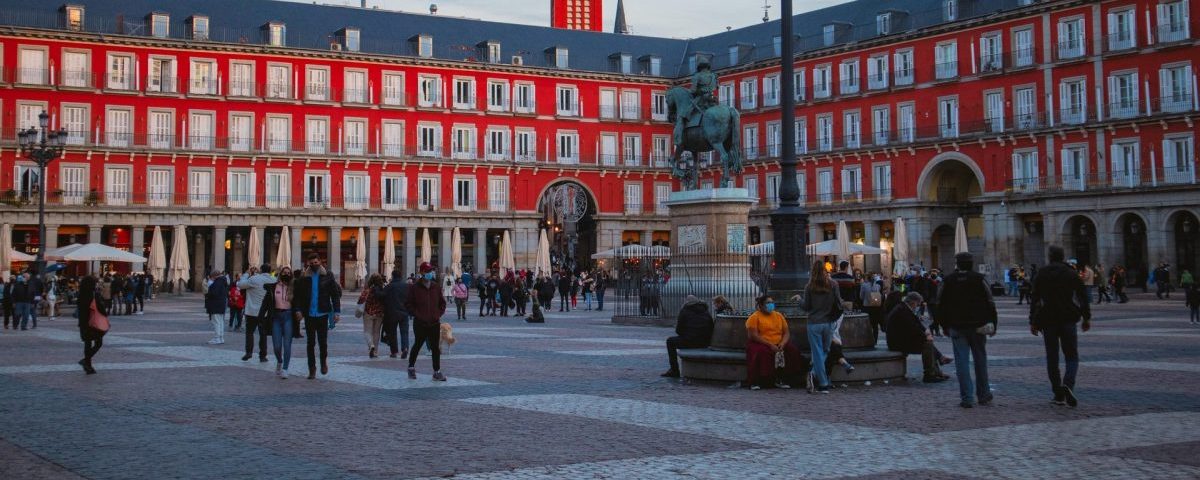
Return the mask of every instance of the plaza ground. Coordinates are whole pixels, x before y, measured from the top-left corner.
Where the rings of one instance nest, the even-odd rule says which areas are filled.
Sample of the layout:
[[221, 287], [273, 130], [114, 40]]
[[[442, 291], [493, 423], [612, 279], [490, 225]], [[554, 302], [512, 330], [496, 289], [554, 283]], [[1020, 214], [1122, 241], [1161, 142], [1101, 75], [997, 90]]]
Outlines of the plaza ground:
[[[407, 380], [401, 359], [367, 359], [360, 321], [348, 314], [330, 336], [331, 373], [306, 381], [304, 343], [296, 343], [290, 380], [275, 379], [274, 363], [242, 362], [242, 335], [231, 331], [222, 347], [205, 345], [211, 335], [200, 296], [162, 296], [147, 305], [146, 316], [116, 317], [95, 364], [100, 373], [86, 377], [76, 363], [82, 350], [73, 318], [43, 319], [37, 331], [0, 330], [0, 479], [122, 478], [828, 478], [1200, 478], [1200, 382], [1199, 327], [1189, 326], [1181, 297], [1162, 302], [1139, 293], [1130, 304], [1098, 307], [1092, 332], [1081, 335], [1080, 408], [1051, 406], [1040, 339], [1029, 336], [1023, 308], [1001, 298], [1000, 333], [988, 343], [996, 405], [960, 410], [954, 381], [928, 386], [916, 380], [836, 389], [832, 395], [808, 395], [801, 391], [752, 391], [659, 378], [666, 365], [663, 341], [670, 329], [616, 326], [596, 311], [548, 312], [546, 325], [529, 325], [517, 318], [478, 317], [474, 298], [468, 322], [453, 322], [458, 342], [442, 360], [447, 383], [431, 382], [428, 355], [419, 362], [420, 380]], [[909, 358], [910, 379], [920, 374], [919, 359]], [[949, 354], [949, 341], [941, 338], [938, 346]], [[346, 312], [356, 295], [346, 295]]]

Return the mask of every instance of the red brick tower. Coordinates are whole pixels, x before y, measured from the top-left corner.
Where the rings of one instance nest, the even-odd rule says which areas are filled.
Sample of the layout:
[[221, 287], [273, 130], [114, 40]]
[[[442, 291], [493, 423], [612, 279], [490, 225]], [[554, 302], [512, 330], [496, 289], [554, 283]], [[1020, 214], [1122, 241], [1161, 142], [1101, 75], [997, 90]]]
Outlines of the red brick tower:
[[552, 27], [557, 28], [602, 31], [603, 27], [603, 0], [551, 0]]

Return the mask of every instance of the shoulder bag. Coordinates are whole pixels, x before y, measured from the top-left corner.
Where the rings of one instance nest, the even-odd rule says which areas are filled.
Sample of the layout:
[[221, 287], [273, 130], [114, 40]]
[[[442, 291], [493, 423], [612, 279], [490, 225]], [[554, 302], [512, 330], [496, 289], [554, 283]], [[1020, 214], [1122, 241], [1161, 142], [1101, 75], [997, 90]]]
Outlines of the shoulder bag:
[[110, 328], [110, 323], [108, 317], [99, 311], [94, 299], [89, 306], [90, 311], [89, 316], [88, 326], [93, 329], [102, 333], [108, 332]]

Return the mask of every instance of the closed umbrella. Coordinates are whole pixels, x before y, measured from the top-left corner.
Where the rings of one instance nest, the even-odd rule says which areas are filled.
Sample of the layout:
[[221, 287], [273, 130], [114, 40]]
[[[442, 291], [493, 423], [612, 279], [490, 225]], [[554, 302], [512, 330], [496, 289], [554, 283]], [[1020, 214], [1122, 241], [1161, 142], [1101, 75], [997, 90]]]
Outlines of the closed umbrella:
[[155, 226], [152, 236], [150, 255], [147, 266], [150, 274], [154, 279], [161, 281], [166, 270], [166, 254], [163, 242], [161, 228], [160, 226]]
[[280, 237], [274, 262], [277, 270], [285, 266], [291, 266], [291, 238], [288, 226], [283, 226], [281, 230]]
[[549, 244], [546, 230], [542, 229], [539, 236], [538, 249], [535, 265], [536, 273], [539, 275], [548, 275], [551, 271], [551, 265]]
[[515, 260], [510, 235], [508, 229], [503, 232], [500, 254], [500, 267], [502, 272], [515, 270]]
[[256, 227], [251, 227], [248, 249], [248, 261], [250, 267], [257, 268], [263, 264], [263, 249], [262, 232]]
[[11, 274], [12, 253], [12, 241], [11, 226], [5, 222], [0, 228], [0, 276], [6, 284]]
[[955, 235], [955, 241], [954, 245], [955, 249], [955, 253], [963, 253], [969, 251], [965, 226], [963, 218], [959, 217], [956, 222]]
[[188, 281], [188, 276], [190, 268], [190, 261], [188, 257], [186, 229], [183, 225], [178, 225], [174, 228], [172, 252], [166, 280], [179, 289], [177, 293], [182, 294], [182, 285]]
[[386, 230], [385, 241], [385, 246], [383, 256], [383, 270], [386, 276], [391, 274], [395, 267], [396, 254], [395, 250], [393, 229], [389, 226]]
[[838, 222], [837, 231], [837, 242], [836, 255], [840, 261], [849, 261], [851, 255], [850, 240], [848, 228], [844, 220]]
[[424, 228], [422, 235], [422, 242], [419, 263], [426, 263], [431, 262], [432, 256], [432, 251], [431, 242], [429, 234], [429, 228]]
[[[368, 275], [366, 259], [367, 240], [364, 235], [364, 230], [361, 226], [357, 231], [358, 239], [356, 246], [356, 252], [355, 273], [359, 284], [362, 285]], [[372, 241], [377, 241], [377, 239], [373, 239]]]
[[459, 228], [455, 227], [452, 232], [451, 243], [451, 268], [454, 278], [461, 278], [462, 274], [462, 246], [461, 233]]
[[892, 258], [894, 263], [893, 274], [897, 276], [904, 276], [908, 269], [908, 243], [906, 226], [902, 217], [897, 217], [894, 223], [895, 236], [894, 241]]

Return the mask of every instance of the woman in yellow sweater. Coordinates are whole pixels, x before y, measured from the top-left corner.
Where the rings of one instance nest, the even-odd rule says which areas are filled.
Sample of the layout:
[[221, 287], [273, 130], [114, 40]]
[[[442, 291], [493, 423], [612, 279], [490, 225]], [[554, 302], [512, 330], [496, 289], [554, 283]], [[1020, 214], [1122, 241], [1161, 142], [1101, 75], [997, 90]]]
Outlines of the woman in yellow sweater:
[[790, 341], [790, 334], [786, 318], [775, 309], [774, 299], [765, 295], [756, 299], [756, 311], [746, 320], [747, 336], [746, 356], [747, 366], [747, 383], [752, 390], [758, 390], [765, 386], [774, 386], [780, 388], [789, 388], [795, 383], [803, 369], [802, 358], [799, 351]]

